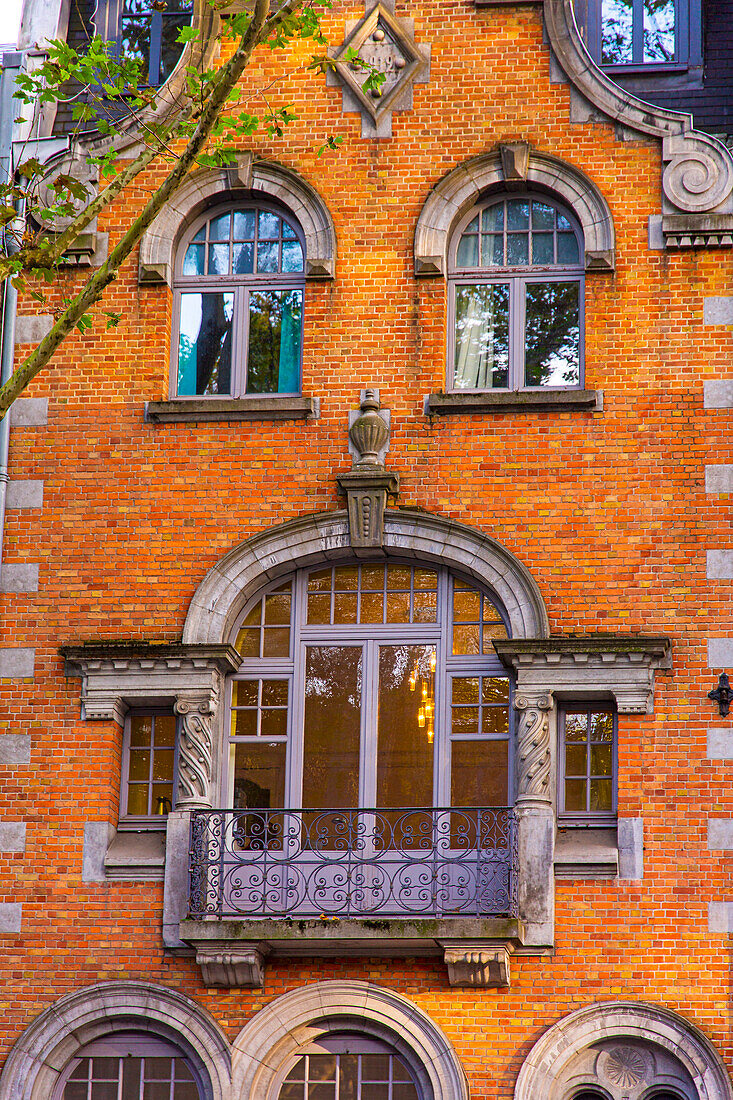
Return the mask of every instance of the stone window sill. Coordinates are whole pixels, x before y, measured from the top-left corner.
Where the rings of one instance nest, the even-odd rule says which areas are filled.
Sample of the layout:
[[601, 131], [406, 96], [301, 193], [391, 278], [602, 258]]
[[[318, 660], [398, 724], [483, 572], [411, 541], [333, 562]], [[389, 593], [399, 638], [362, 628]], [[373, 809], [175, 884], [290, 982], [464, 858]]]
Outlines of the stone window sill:
[[427, 416], [481, 413], [518, 413], [601, 410], [603, 406], [603, 391], [574, 389], [566, 390], [540, 390], [431, 393], [425, 400], [425, 412]]
[[162, 881], [164, 877], [165, 853], [165, 833], [158, 830], [139, 831], [119, 830], [112, 840], [104, 858], [104, 868], [107, 879], [112, 880], [143, 881]]
[[237, 399], [229, 398], [174, 399], [167, 401], [151, 401], [145, 403], [145, 421], [152, 423], [173, 423], [260, 420], [287, 420], [317, 418], [319, 411], [318, 399], [306, 396], [250, 396]]
[[588, 827], [566, 828], [559, 827], [557, 834], [554, 865], [556, 878], [561, 879], [614, 878], [618, 873], [617, 828], [598, 828]]

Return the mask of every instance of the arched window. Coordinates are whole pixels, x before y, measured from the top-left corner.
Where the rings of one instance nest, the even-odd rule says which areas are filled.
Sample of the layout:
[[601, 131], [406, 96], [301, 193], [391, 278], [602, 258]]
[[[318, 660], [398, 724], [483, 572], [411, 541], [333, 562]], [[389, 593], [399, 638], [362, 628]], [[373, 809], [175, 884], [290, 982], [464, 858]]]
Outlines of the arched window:
[[357, 1035], [333, 1035], [324, 1037], [302, 1049], [292, 1065], [292, 1059], [279, 1075], [272, 1094], [274, 1100], [420, 1100], [420, 1094], [407, 1063], [384, 1042]]
[[224, 396], [241, 397], [247, 394], [300, 393], [300, 379], [304, 277], [304, 242], [300, 228], [290, 214], [276, 207], [254, 203], [231, 203], [208, 212], [195, 221], [181, 243], [176, 263], [174, 327], [174, 374], [178, 397]]
[[203, 1094], [193, 1068], [177, 1047], [156, 1037], [135, 1033], [122, 1033], [95, 1041], [83, 1048], [71, 1062], [63, 1074], [54, 1095], [54, 1100], [200, 1100]]
[[507, 637], [505, 617], [492, 596], [443, 568], [393, 563], [358, 563], [305, 569], [271, 587], [244, 611], [232, 639], [244, 660], [232, 684], [228, 805], [236, 807], [393, 808], [456, 806], [505, 806], [511, 797], [509, 680], [492, 647], [492, 639]]
[[459, 224], [451, 242], [449, 275], [450, 309], [448, 360], [448, 388], [455, 390], [519, 389], [543, 387], [577, 387], [582, 385], [583, 239], [579, 224], [569, 210], [546, 196], [530, 195], [493, 197], [471, 210]]

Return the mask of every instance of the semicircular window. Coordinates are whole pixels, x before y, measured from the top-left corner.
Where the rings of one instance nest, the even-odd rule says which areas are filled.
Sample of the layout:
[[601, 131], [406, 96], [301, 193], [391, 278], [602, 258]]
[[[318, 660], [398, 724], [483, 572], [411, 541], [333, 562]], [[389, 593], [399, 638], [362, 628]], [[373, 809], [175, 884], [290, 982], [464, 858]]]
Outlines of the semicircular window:
[[183, 240], [176, 267], [174, 340], [178, 396], [241, 396], [249, 394], [299, 393], [304, 285], [304, 240], [299, 226], [290, 214], [257, 204], [229, 205], [199, 217]]
[[449, 327], [448, 386], [454, 390], [529, 389], [540, 387], [576, 387], [582, 385], [583, 239], [578, 222], [568, 209], [546, 196], [528, 195], [513, 197], [495, 197], [472, 210], [459, 224], [450, 248], [450, 306], [452, 322]]
[[420, 1094], [409, 1067], [387, 1044], [359, 1036], [331, 1036], [308, 1046], [286, 1075], [280, 1087], [278, 1100], [420, 1100]]
[[154, 1036], [132, 1033], [122, 1033], [89, 1043], [83, 1048], [67, 1067], [54, 1094], [54, 1100], [200, 1100], [202, 1093], [196, 1074], [188, 1061], [177, 1047]]

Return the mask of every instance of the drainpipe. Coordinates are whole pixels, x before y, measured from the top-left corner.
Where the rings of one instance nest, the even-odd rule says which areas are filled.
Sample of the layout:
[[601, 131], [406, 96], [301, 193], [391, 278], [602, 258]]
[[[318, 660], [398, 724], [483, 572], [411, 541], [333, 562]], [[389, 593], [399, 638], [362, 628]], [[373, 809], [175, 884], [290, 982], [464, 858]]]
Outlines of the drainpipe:
[[[0, 178], [4, 184], [13, 177], [12, 148], [15, 108], [13, 100], [17, 75], [23, 62], [23, 54], [19, 52], [8, 52], [3, 55], [3, 69], [0, 78]], [[12, 375], [15, 344], [15, 326], [17, 303], [17, 291], [9, 279], [3, 285], [1, 325], [2, 329], [2, 342], [0, 352], [0, 384], [4, 384]], [[8, 465], [10, 417], [8, 412], [0, 422], [0, 574], [2, 567], [7, 487], [9, 479]]]

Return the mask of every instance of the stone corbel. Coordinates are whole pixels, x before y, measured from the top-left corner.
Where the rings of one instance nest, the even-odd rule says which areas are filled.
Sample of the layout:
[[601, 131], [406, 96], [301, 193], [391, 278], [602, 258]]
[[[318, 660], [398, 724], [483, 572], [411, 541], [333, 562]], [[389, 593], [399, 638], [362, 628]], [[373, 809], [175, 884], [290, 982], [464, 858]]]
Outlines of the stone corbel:
[[388, 416], [380, 410], [378, 390], [368, 389], [363, 392], [359, 413], [353, 417], [349, 431], [353, 463], [351, 470], [337, 475], [337, 485], [347, 498], [351, 547], [356, 549], [380, 547], [384, 544], [384, 518], [388, 495], [396, 495], [399, 490], [399, 477], [386, 469], [383, 460], [389, 441], [390, 429]]
[[196, 955], [196, 960], [201, 969], [204, 985], [211, 987], [229, 987], [261, 989], [263, 985], [264, 965], [267, 952], [266, 946], [260, 943], [249, 943], [243, 942], [230, 945], [225, 944], [209, 947], [198, 947]]
[[620, 713], [653, 713], [655, 670], [671, 668], [671, 642], [665, 635], [615, 634], [610, 633], [562, 636], [530, 640], [498, 640], [494, 646], [502, 662], [516, 673], [518, 698], [526, 694], [549, 692], [566, 699], [613, 698]]
[[472, 943], [443, 941], [444, 959], [447, 967], [450, 986], [458, 988], [505, 988], [510, 986], [510, 957], [513, 952], [513, 945], [505, 941]]

